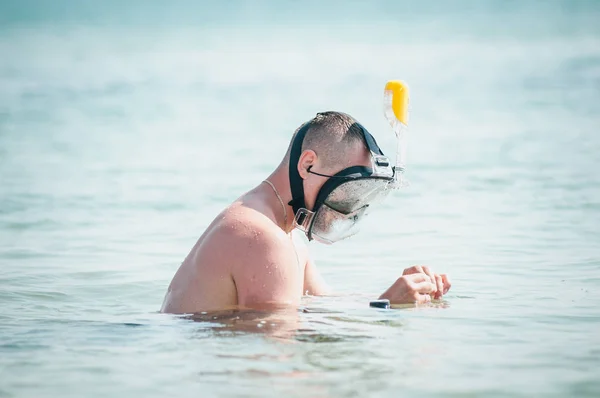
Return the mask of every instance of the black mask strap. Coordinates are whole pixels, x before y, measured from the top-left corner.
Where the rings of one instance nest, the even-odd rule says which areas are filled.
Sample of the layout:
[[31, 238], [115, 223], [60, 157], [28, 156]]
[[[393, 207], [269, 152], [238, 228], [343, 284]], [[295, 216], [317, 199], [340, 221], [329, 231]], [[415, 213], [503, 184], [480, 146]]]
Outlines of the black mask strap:
[[[293, 207], [294, 215], [297, 214], [298, 210], [306, 207], [304, 197], [303, 180], [298, 171], [298, 164], [302, 151], [302, 145], [306, 134], [311, 125], [310, 123], [306, 123], [297, 133], [292, 144], [289, 163], [289, 178], [292, 200], [287, 204]], [[357, 126], [363, 134], [364, 141], [368, 149], [372, 152], [379, 155], [384, 155], [377, 144], [374, 137], [370, 134], [366, 128], [356, 121], [350, 128]]]
[[310, 126], [310, 123], [306, 123], [297, 133], [292, 145], [289, 162], [289, 178], [292, 200], [287, 204], [293, 207], [294, 216], [300, 208], [306, 208], [304, 197], [303, 180], [298, 171], [298, 162], [302, 152], [302, 145], [306, 134]]
[[362, 130], [366, 145], [369, 150], [374, 153], [378, 155], [384, 155], [380, 148], [377, 144], [375, 139], [362, 125], [358, 124]]

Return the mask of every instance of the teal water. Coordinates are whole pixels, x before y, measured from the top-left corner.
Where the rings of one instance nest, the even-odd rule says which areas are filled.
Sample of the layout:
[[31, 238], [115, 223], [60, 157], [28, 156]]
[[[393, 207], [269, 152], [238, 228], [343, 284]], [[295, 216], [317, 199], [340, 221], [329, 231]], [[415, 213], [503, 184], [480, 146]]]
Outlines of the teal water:
[[[321, 2], [230, 1], [221, 5], [184, 1], [171, 5], [155, 2], [5, 1], [0, 10], [0, 397], [215, 396], [389, 397], [404, 396], [600, 396], [600, 3], [593, 1]], [[372, 214], [357, 237], [330, 247], [310, 245], [317, 263], [339, 297], [304, 299], [302, 309], [293, 313], [204, 314], [194, 320], [156, 313], [172, 275], [199, 235], [221, 208], [268, 175], [284, 153], [293, 129], [319, 111], [333, 109], [351, 113], [382, 141], [393, 142], [381, 110], [382, 86], [391, 78], [405, 79], [413, 89], [408, 172], [411, 188], [388, 199], [384, 210]], [[454, 286], [441, 305], [380, 312], [365, 306], [412, 264], [426, 264], [451, 276]]]

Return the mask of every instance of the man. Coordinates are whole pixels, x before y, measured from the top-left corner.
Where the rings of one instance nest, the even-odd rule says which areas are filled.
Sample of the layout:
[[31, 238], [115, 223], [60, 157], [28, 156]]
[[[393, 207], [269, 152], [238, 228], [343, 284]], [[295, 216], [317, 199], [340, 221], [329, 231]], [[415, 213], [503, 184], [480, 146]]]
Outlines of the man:
[[[339, 112], [324, 112], [304, 124], [295, 134], [283, 160], [266, 180], [239, 198], [216, 217], [196, 243], [174, 276], [163, 303], [162, 311], [172, 313], [193, 313], [239, 307], [264, 309], [298, 305], [303, 294], [316, 295], [328, 295], [330, 291], [308, 254], [306, 246], [292, 239], [291, 231], [297, 226], [305, 232], [308, 238], [331, 243], [351, 235], [366, 209], [396, 182], [397, 173], [366, 129], [350, 116]], [[446, 276], [435, 274], [425, 266], [415, 266], [407, 269], [380, 297], [394, 304], [407, 303], [422, 303], [439, 298], [449, 290], [450, 284]]]

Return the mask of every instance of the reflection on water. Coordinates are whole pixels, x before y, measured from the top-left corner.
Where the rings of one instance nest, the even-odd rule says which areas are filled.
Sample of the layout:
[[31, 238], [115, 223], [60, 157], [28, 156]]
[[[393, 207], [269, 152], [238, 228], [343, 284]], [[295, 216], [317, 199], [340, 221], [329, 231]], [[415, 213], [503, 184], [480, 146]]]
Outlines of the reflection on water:
[[[317, 343], [322, 342], [330, 343], [357, 339], [374, 338], [368, 333], [361, 333], [366, 331], [365, 327], [381, 325], [395, 327], [403, 326], [399, 319], [389, 319], [382, 313], [383, 320], [377, 316], [378, 310], [370, 309], [371, 314], [351, 317], [341, 310], [311, 307], [304, 307], [299, 309], [283, 307], [279, 309], [260, 310], [252, 309], [232, 309], [197, 313], [181, 316], [181, 318], [201, 324], [196, 335], [200, 338], [236, 336], [243, 334], [258, 334], [289, 341]], [[416, 308], [416, 305], [406, 305], [402, 308]], [[437, 306], [431, 303], [431, 307]], [[384, 310], [388, 312], [394, 310]]]
[[274, 338], [287, 339], [292, 338], [299, 327], [300, 321], [297, 310], [292, 308], [288, 309], [283, 308], [279, 310], [270, 310], [234, 309], [218, 311], [204, 312], [185, 316], [182, 318], [203, 324], [197, 333], [200, 335], [207, 334], [203, 337], [216, 336], [234, 336], [245, 333], [251, 333], [264, 334]]

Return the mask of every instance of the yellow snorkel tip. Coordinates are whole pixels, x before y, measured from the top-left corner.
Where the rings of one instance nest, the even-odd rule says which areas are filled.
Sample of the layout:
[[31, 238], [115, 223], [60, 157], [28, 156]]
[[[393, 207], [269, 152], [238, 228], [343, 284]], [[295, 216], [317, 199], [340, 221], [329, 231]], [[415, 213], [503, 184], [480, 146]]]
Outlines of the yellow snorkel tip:
[[408, 86], [405, 82], [398, 80], [391, 80], [386, 83], [384, 91], [384, 113], [386, 118], [390, 124], [397, 138], [397, 142], [396, 163], [395, 170], [398, 174], [399, 186], [406, 186], [407, 182], [403, 179], [402, 174], [405, 169], [406, 150], [407, 142], [407, 136], [409, 113], [409, 91]]
[[386, 117], [387, 117], [391, 124], [394, 122], [393, 118], [394, 118], [401, 123], [406, 126], [408, 125], [408, 118], [409, 114], [408, 110], [409, 102], [409, 90], [408, 86], [405, 82], [398, 80], [391, 80], [386, 83], [384, 91]]

